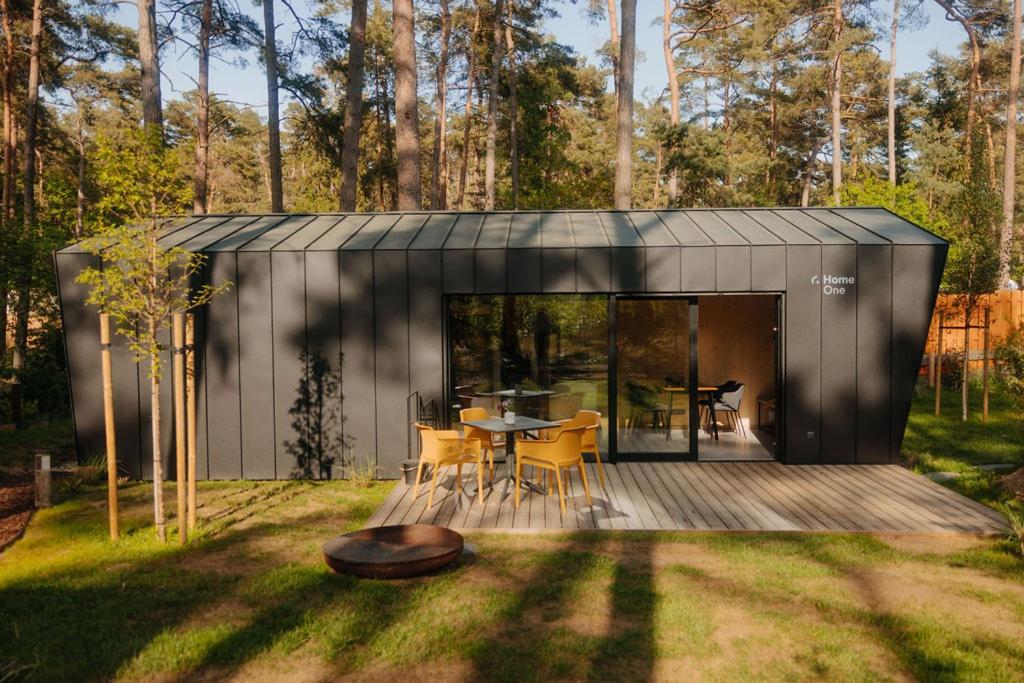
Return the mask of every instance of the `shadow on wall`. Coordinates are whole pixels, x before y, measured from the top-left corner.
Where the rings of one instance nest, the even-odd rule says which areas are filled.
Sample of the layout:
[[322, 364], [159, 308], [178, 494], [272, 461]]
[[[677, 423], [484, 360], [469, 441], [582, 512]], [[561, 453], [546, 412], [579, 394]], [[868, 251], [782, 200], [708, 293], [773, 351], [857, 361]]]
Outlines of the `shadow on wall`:
[[337, 367], [332, 367], [330, 361], [319, 354], [303, 351], [299, 356], [303, 371], [296, 391], [297, 396], [289, 411], [292, 418], [292, 427], [297, 438], [285, 441], [286, 450], [294, 459], [294, 466], [291, 473], [292, 477], [312, 479], [331, 479], [335, 466], [344, 467], [344, 455], [349, 449], [344, 432], [343, 399], [341, 388], [341, 375], [342, 359], [339, 353]]

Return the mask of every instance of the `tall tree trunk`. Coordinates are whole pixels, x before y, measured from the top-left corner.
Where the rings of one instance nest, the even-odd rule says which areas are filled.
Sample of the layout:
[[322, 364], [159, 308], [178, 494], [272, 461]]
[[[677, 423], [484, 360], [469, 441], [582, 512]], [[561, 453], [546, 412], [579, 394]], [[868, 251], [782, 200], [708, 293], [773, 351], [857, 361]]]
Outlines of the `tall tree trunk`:
[[502, 0], [495, 0], [494, 6], [493, 35], [489, 90], [485, 170], [485, 196], [484, 209], [489, 211], [495, 209], [496, 187], [495, 177], [496, 167], [497, 120], [498, 81], [499, 81], [503, 39], [502, 32], [502, 21], [503, 5]]
[[1004, 287], [1010, 277], [1010, 266], [1014, 227], [1016, 170], [1016, 146], [1017, 108], [1020, 86], [1021, 58], [1022, 12], [1022, 0], [1013, 0], [1011, 65], [1007, 93], [1006, 124], [1005, 134], [1002, 197], [1003, 221], [1001, 226], [999, 247], [1000, 269], [1000, 285]]
[[622, 0], [620, 52], [619, 59], [619, 84], [617, 114], [616, 164], [615, 175], [614, 202], [616, 209], [622, 210], [631, 208], [633, 112], [633, 87], [634, 81], [636, 0]]
[[837, 206], [841, 205], [842, 167], [841, 96], [842, 57], [843, 51], [841, 44], [844, 20], [842, 5], [842, 0], [833, 0], [833, 16], [832, 31], [835, 54], [833, 59], [831, 85], [831, 123], [832, 161], [832, 185], [833, 203]]
[[268, 155], [271, 213], [284, 213], [283, 199], [282, 162], [280, 135], [279, 92], [279, 71], [276, 41], [276, 29], [274, 11], [274, 0], [263, 0], [264, 30], [264, 42], [263, 53], [266, 71], [267, 99]]
[[143, 123], [146, 128], [154, 126], [163, 131], [161, 89], [157, 33], [156, 0], [137, 0], [138, 16], [138, 44], [141, 75], [143, 114]]
[[362, 104], [364, 83], [367, 11], [367, 0], [353, 0], [352, 13], [349, 35], [349, 59], [346, 83], [346, 99], [343, 126], [343, 144], [341, 164], [342, 171], [339, 195], [339, 209], [344, 212], [354, 212], [356, 208], [356, 198], [362, 117]]
[[660, 179], [663, 162], [663, 145], [659, 142], [656, 148], [656, 156], [654, 174], [654, 185], [653, 192], [652, 207], [659, 208], [660, 204]]
[[202, 0], [198, 49], [197, 108], [197, 135], [195, 157], [193, 212], [197, 214], [206, 214], [208, 210], [207, 188], [208, 184], [209, 154], [209, 115], [210, 105], [209, 82], [210, 37], [212, 21], [212, 8], [213, 0]]
[[465, 111], [465, 117], [460, 165], [458, 193], [456, 208], [465, 209], [464, 203], [467, 180], [472, 119], [473, 88], [476, 81], [476, 55], [475, 46], [480, 27], [481, 14], [479, 0], [475, 6], [474, 21], [471, 35], [468, 45]]
[[435, 114], [434, 137], [432, 153], [432, 166], [430, 208], [434, 210], [447, 209], [448, 164], [447, 159], [447, 72], [451, 25], [451, 18], [448, 0], [440, 0], [440, 51], [435, 73]]
[[14, 218], [16, 183], [17, 125], [14, 102], [14, 83], [16, 68], [16, 48], [13, 30], [13, 20], [11, 16], [10, 0], [0, 0], [0, 10], [5, 42], [4, 49], [2, 90], [4, 125], [3, 156], [4, 160], [3, 172], [4, 178], [2, 203], [3, 209], [2, 220], [5, 224]]
[[383, 172], [385, 165], [384, 157], [385, 141], [389, 124], [385, 106], [386, 88], [382, 82], [382, 77], [379, 50], [374, 49], [374, 67], [375, 107], [377, 130], [375, 149], [377, 160], [377, 211], [385, 211], [385, 180]]
[[801, 195], [800, 206], [805, 208], [810, 206], [810, 196], [813, 174], [813, 167], [816, 160], [822, 149], [828, 140], [826, 136], [815, 142], [804, 161], [804, 166], [801, 175]]
[[422, 209], [421, 199], [417, 99], [417, 84], [413, 0], [393, 0], [393, 24], [395, 75], [395, 101], [398, 190], [398, 208], [401, 211]]
[[766, 170], [766, 182], [772, 195], [776, 197], [776, 191], [774, 186], [775, 166], [778, 157], [779, 135], [778, 112], [778, 67], [773, 45], [773, 51], [771, 57], [771, 71], [769, 81], [769, 163]]
[[[670, 122], [673, 128], [679, 125], [680, 119], [680, 88], [671, 45], [671, 37], [673, 0], [664, 0], [663, 17], [663, 50], [667, 73], [670, 96]], [[672, 169], [668, 181], [668, 197], [670, 206], [675, 206], [678, 192], [678, 173], [676, 169]], [[659, 155], [661, 150], [659, 145]]]
[[31, 312], [31, 287], [33, 271], [35, 265], [36, 195], [36, 140], [39, 109], [40, 59], [43, 28], [42, 9], [42, 0], [33, 0], [30, 40], [28, 84], [26, 94], [25, 133], [23, 160], [23, 227], [19, 252], [21, 272], [18, 278], [18, 297], [16, 313], [14, 347], [11, 364], [14, 375], [11, 396], [11, 418], [16, 424], [22, 421], [22, 387], [19, 375], [26, 365], [29, 319]]
[[896, 77], [897, 41], [899, 23], [900, 5], [901, 0], [893, 0], [893, 14], [891, 23], [890, 42], [890, 60], [888, 78], [887, 116], [888, 152], [888, 181], [894, 188], [897, 184], [895, 99]]
[[520, 186], [518, 150], [517, 123], [518, 108], [517, 89], [517, 65], [513, 33], [514, 13], [514, 0], [506, 0], [507, 22], [505, 29], [509, 63], [508, 69], [510, 94], [509, 99], [510, 110], [509, 115], [511, 180], [512, 189], [511, 206], [512, 210], [518, 210]]
[[[154, 374], [151, 378], [151, 445], [153, 457], [153, 490], [154, 520], [157, 536], [160, 541], [166, 541], [165, 516], [164, 511], [162, 486], [163, 482], [163, 471], [161, 447], [161, 436], [160, 377]], [[155, 325], [151, 324], [151, 330], [155, 330]]]
[[947, 20], [958, 22], [967, 34], [971, 58], [968, 86], [968, 103], [965, 131], [966, 153], [965, 157], [968, 161], [972, 158], [971, 151], [973, 144], [973, 136], [976, 119], [976, 102], [980, 84], [981, 47], [975, 28], [971, 20], [956, 8], [947, 0], [934, 0], [945, 11]]
[[620, 38], [616, 5], [614, 0], [607, 0], [607, 8], [609, 21], [610, 41], [610, 48], [613, 73], [613, 92], [617, 95], [619, 88], [620, 66]]
[[75, 238], [81, 238], [84, 232], [85, 191], [84, 190], [86, 174], [86, 142], [84, 128], [84, 113], [82, 109], [82, 103], [77, 103], [78, 110], [76, 116], [76, 151], [78, 156], [77, 163], [76, 200]]
[[970, 323], [974, 308], [973, 302], [968, 299], [968, 303], [965, 306], [964, 335], [964, 346], [962, 356], [961, 391], [961, 415], [962, 421], [966, 422], [968, 418], [968, 402], [970, 346]]

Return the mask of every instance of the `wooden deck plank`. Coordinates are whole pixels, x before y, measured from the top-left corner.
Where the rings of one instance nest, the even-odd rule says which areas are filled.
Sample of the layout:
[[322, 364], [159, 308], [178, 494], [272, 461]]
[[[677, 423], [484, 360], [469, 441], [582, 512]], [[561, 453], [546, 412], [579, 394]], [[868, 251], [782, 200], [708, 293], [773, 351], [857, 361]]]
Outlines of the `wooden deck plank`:
[[764, 477], [757, 476], [755, 472], [746, 468], [743, 463], [735, 463], [728, 466], [725, 476], [734, 477], [739, 485], [743, 486], [745, 490], [758, 497], [767, 512], [771, 513], [781, 522], [787, 524], [794, 530], [814, 530], [816, 526], [812, 519], [805, 516], [800, 506], [794, 506], [776, 491], [770, 480]]
[[652, 463], [637, 463], [638, 476], [642, 474], [647, 480], [646, 485], [650, 491], [660, 499], [663, 508], [668, 513], [671, 523], [671, 528], [665, 521], [661, 522], [665, 528], [682, 529], [696, 529], [697, 525], [680, 505], [676, 498], [667, 488], [662, 480], [650, 465]]
[[821, 465], [801, 466], [801, 472], [816, 482], [820, 489], [830, 496], [826, 499], [837, 505], [849, 518], [859, 520], [865, 530], [880, 531], [900, 531], [909, 530], [913, 528], [900, 517], [891, 515], [891, 511], [881, 508], [870, 495], [866, 497], [858, 491], [851, 490], [835, 477], [828, 475]]
[[802, 518], [811, 530], [826, 530], [840, 528], [848, 530], [853, 530], [857, 528], [851, 524], [838, 522], [825, 511], [816, 506], [812, 497], [807, 496], [789, 485], [787, 481], [770, 470], [765, 463], [744, 463], [744, 467], [749, 469], [751, 473], [776, 493], [777, 497], [784, 501], [786, 505]]
[[[578, 471], [565, 477], [567, 512], [561, 515], [557, 496], [524, 491], [522, 506], [515, 511], [511, 487], [500, 481], [492, 488], [485, 481], [484, 502], [463, 492], [461, 498], [454, 493], [454, 470], [441, 472], [433, 508], [426, 509], [429, 484], [420, 486], [420, 495], [414, 499], [411, 488], [400, 482], [367, 521], [366, 527], [408, 523], [431, 523], [466, 529], [699, 529], [1001, 533], [1006, 523], [996, 512], [896, 465], [812, 465], [790, 466], [770, 462], [724, 463], [631, 462], [605, 465], [606, 487], [601, 490], [594, 462], [585, 465], [594, 503], [588, 507]], [[463, 483], [476, 490], [475, 471], [471, 465], [463, 472]]]
[[774, 510], [770, 504], [760, 498], [757, 491], [741, 485], [739, 480], [733, 475], [731, 466], [718, 463], [706, 463], [706, 470], [712, 475], [717, 478], [721, 487], [735, 496], [746, 512], [765, 530], [793, 531], [799, 528], [796, 524]]
[[727, 508], [735, 520], [735, 526], [729, 526], [733, 529], [763, 530], [767, 529], [762, 525], [746, 510], [745, 506], [739, 498], [723, 488], [711, 471], [704, 467], [704, 463], [699, 463], [687, 469], [693, 476], [702, 482], [712, 498], [721, 501]]
[[[841, 477], [859, 487], [861, 491], [873, 491], [877, 496], [882, 497], [887, 508], [900, 515], [910, 524], [921, 524], [935, 531], [946, 530], [955, 530], [969, 532], [978, 530], [977, 524], [970, 522], [966, 523], [956, 518], [934, 512], [922, 501], [908, 499], [908, 493], [904, 493], [898, 486], [894, 486], [889, 473], [885, 472], [866, 478], [856, 471], [851, 471], [843, 465], [829, 471], [831, 475]], [[913, 496], [917, 496], [916, 491]]]
[[1005, 527], [1006, 521], [998, 512], [979, 503], [963, 496], [950, 489], [897, 465], [877, 465], [868, 467], [873, 472], [884, 471], [891, 476], [891, 480], [903, 482], [913, 490], [917, 490], [929, 495], [938, 500], [978, 519], [986, 521], [990, 524], [994, 522], [1001, 528]]
[[841, 465], [827, 470], [827, 476], [848, 492], [851, 497], [856, 496], [866, 505], [870, 504], [890, 523], [898, 522], [912, 528], [916, 526], [931, 531], [941, 531], [947, 529], [938, 520], [932, 519], [921, 509], [915, 506], [905, 506], [899, 498], [894, 498], [884, 483], [884, 477], [878, 477], [867, 483], [859, 477], [844, 470]]
[[660, 519], [664, 517], [664, 511], [659, 510], [661, 506], [653, 503], [650, 498], [637, 480], [634, 471], [637, 463], [626, 463], [620, 471], [627, 492], [635, 508], [643, 530], [658, 530], [663, 529]]
[[679, 480], [672, 476], [669, 470], [672, 466], [665, 463], [652, 462], [648, 464], [650, 472], [661, 480], [666, 491], [674, 498], [682, 511], [697, 529], [710, 529], [715, 528], [714, 523], [720, 525], [720, 521], [709, 508], [706, 514], [702, 512], [697, 504], [698, 497], [681, 485]]
[[684, 474], [684, 468], [672, 463], [654, 463], [665, 481], [674, 483], [675, 489], [682, 496], [686, 496], [707, 523], [709, 528], [719, 530], [728, 529], [729, 525], [704, 498], [702, 492], [698, 490]]
[[608, 468], [605, 475], [610, 477], [610, 486], [614, 491], [616, 498], [617, 508], [621, 514], [617, 524], [614, 528], [637, 530], [643, 528], [638, 512], [622, 478], [622, 464], [618, 464], [613, 468]]

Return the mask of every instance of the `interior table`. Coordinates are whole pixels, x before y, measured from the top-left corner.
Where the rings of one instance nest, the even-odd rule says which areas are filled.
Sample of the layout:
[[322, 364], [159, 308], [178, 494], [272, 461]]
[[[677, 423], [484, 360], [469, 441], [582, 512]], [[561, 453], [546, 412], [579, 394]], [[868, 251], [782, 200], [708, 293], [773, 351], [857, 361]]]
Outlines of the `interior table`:
[[517, 415], [514, 423], [510, 424], [506, 423], [503, 417], [496, 417], [479, 420], [472, 420], [464, 422], [463, 424], [494, 433], [504, 434], [506, 443], [506, 462], [505, 487], [502, 498], [507, 497], [510, 482], [514, 481], [515, 453], [515, 440], [517, 434], [542, 429], [558, 427], [559, 423]]
[[[685, 394], [689, 391], [687, 387], [675, 386], [669, 387], [662, 387], [661, 390], [668, 394], [668, 400], [665, 423], [666, 435], [666, 440], [671, 440], [671, 420], [673, 401], [675, 394]], [[719, 438], [713, 396], [718, 390], [718, 386], [697, 386], [698, 398], [702, 395], [711, 395], [711, 399], [708, 403], [711, 423], [711, 434], [716, 441]]]

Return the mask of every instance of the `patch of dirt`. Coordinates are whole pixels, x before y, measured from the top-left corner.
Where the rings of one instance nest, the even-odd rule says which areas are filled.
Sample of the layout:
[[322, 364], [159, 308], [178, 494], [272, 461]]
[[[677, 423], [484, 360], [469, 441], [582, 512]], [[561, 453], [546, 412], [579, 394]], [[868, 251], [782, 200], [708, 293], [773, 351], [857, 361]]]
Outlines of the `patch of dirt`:
[[1010, 492], [1016, 499], [1024, 501], [1024, 468], [1019, 468], [1013, 472], [1000, 478], [1000, 482], [1004, 488]]
[[34, 509], [34, 486], [32, 476], [29, 472], [15, 472], [5, 473], [0, 479], [0, 552], [20, 538], [28, 524]]
[[950, 555], [983, 547], [991, 543], [991, 539], [965, 534], [915, 534], [893, 533], [879, 533], [873, 535], [889, 546], [896, 550], [915, 554]]

